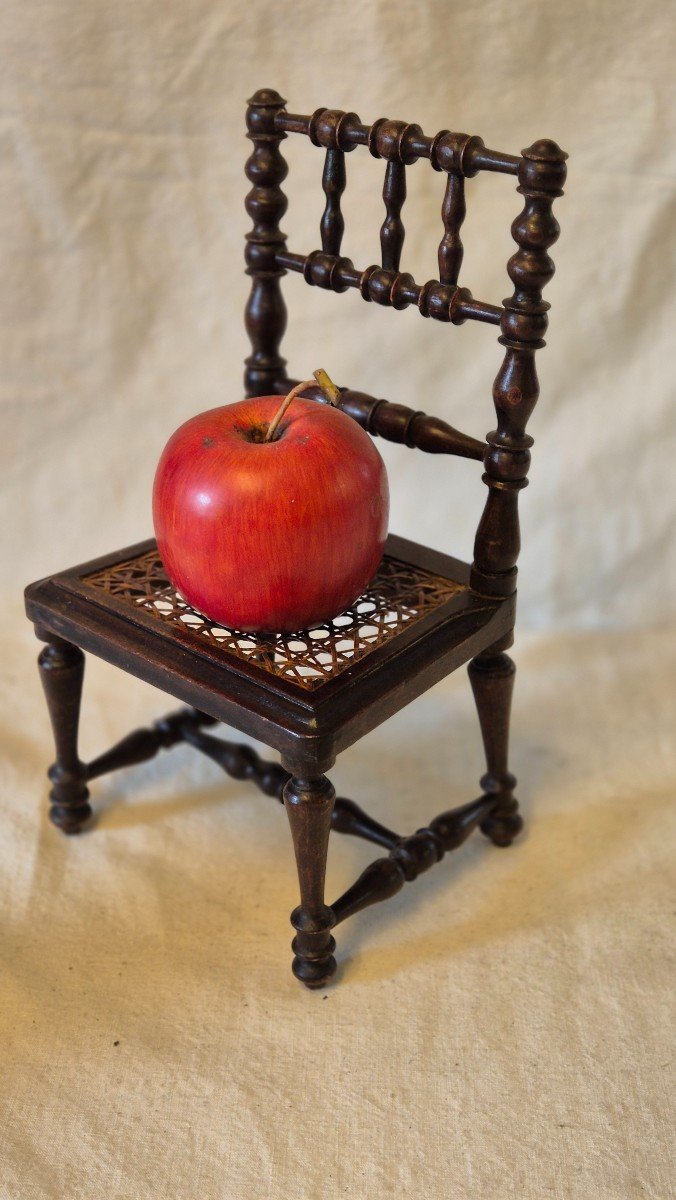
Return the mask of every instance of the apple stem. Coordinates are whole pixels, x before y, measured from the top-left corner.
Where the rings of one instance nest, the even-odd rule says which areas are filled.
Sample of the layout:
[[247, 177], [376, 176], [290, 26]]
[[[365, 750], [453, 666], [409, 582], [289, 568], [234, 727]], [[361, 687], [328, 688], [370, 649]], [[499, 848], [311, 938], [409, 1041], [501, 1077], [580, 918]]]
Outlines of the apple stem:
[[314, 372], [314, 379], [300, 382], [286, 395], [269, 426], [263, 442], [269, 442], [273, 439], [280, 422], [294, 398], [301, 392], [309, 387], [318, 385], [330, 404], [336, 405], [340, 397], [340, 390], [331, 380], [325, 370], [319, 369]]

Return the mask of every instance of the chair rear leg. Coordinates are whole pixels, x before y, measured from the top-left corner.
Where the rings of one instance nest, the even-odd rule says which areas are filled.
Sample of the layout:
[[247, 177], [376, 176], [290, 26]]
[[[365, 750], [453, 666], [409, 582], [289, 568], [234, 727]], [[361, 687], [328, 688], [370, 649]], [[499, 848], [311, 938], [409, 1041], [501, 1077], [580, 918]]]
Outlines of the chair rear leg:
[[486, 758], [487, 772], [482, 778], [480, 784], [485, 794], [496, 796], [496, 806], [479, 826], [496, 846], [509, 846], [524, 824], [518, 812], [518, 804], [513, 794], [517, 779], [507, 770], [510, 711], [516, 665], [506, 653], [488, 653], [471, 660], [468, 670], [479, 718]]
[[290, 824], [298, 872], [300, 891], [300, 905], [291, 913], [291, 922], [297, 932], [292, 943], [294, 954], [292, 970], [296, 978], [310, 988], [323, 987], [336, 971], [335, 943], [331, 930], [335, 922], [334, 914], [324, 901], [325, 874], [332, 815], [335, 797], [334, 788], [326, 777], [303, 778], [292, 775], [284, 787], [283, 797]]
[[66, 834], [77, 834], [93, 813], [88, 802], [89, 794], [86, 784], [87, 769], [78, 756], [77, 743], [85, 658], [83, 652], [77, 647], [52, 635], [37, 633], [48, 643], [40, 653], [38, 661], [41, 679], [46, 699], [56, 747], [56, 760], [47, 773], [52, 784], [50, 820]]

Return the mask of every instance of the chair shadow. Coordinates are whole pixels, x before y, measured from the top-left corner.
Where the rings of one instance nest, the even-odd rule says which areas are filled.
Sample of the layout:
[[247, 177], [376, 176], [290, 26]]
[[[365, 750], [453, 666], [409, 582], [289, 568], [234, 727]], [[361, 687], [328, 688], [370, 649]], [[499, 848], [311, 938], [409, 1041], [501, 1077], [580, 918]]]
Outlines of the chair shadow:
[[[344, 953], [342, 974], [371, 982], [392, 978], [393, 949], [366, 945], [389, 919], [406, 919], [420, 906], [440, 899], [442, 889], [447, 889], [450, 902], [455, 885], [474, 870], [490, 871], [489, 863], [480, 863], [484, 855], [510, 853], [514, 865], [506, 877], [501, 869], [484, 901], [464, 920], [439, 924], [435, 932], [398, 943], [396, 951], [396, 973], [422, 963], [451, 959], [480, 946], [502, 941], [514, 932], [554, 926], [596, 908], [590, 886], [599, 867], [605, 867], [622, 848], [641, 838], [641, 827], [651, 825], [672, 803], [672, 790], [665, 788], [663, 795], [654, 796], [652, 809], [637, 809], [629, 797], [620, 796], [585, 806], [583, 810], [561, 810], [534, 817], [530, 824], [528, 864], [524, 864], [518, 848], [522, 844], [522, 834], [507, 851], [474, 841], [455, 852], [453, 882], [443, 875], [443, 867], [404, 889], [391, 903], [390, 912], [360, 913], [353, 918], [343, 945]], [[527, 900], [520, 885], [526, 867], [528, 874]], [[617, 901], [627, 900], [624, 887]], [[535, 871], [532, 855], [538, 853]], [[607, 900], [613, 891], [604, 891]]]
[[[404, 888], [386, 905], [380, 903], [350, 919], [338, 932], [339, 965], [337, 979], [353, 976], [375, 982], [392, 976], [393, 949], [373, 946], [373, 939], [387, 923], [404, 922], [420, 908], [442, 900], [442, 888], [451, 904], [454, 889], [475, 870], [489, 871], [492, 856], [510, 854], [513, 867], [506, 878], [502, 866], [482, 904], [462, 922], [439, 922], [435, 933], [397, 943], [397, 974], [418, 963], [455, 957], [470, 948], [500, 940], [517, 930], [542, 925], [554, 897], [569, 916], [588, 905], [581, 882], [625, 843], [638, 837], [637, 825], [655, 816], [615, 798], [574, 810], [539, 813], [537, 799], [561, 764], [560, 752], [513, 736], [513, 760], [523, 765], [528, 787], [520, 792], [527, 828], [508, 851], [495, 849], [477, 833], [443, 862], [453, 862], [450, 879], [443, 863]], [[164, 787], [176, 770], [178, 749], [146, 764], [126, 769], [124, 786], [115, 775], [93, 783], [94, 816], [84, 836], [99, 829], [110, 833], [153, 824], [199, 809], [212, 809], [244, 793], [240, 782], [223, 775], [214, 779], [196, 779], [193, 789], [161, 798], [130, 800], [135, 778], [144, 787]], [[453, 713], [454, 740], [459, 747], [457, 778], [439, 803], [439, 745], [445, 745], [437, 723], [416, 736], [416, 795], [429, 794], [431, 800], [420, 813], [420, 801], [391, 796], [374, 815], [389, 825], [415, 828], [444, 809], [460, 805], [479, 793], [469, 763], [481, 752], [473, 716]], [[377, 779], [378, 760], [387, 755], [387, 781], [410, 775], [411, 752], [404, 741], [387, 735], [374, 745], [364, 741], [354, 747], [350, 774]], [[353, 838], [341, 839], [340, 866], [336, 870], [335, 839], [331, 841], [331, 877], [340, 876], [341, 886], [348, 886], [368, 862], [387, 853]], [[529, 860], [537, 842], [538, 869], [530, 874], [527, 906], [519, 882], [525, 865], [520, 850], [529, 847]], [[288, 876], [277, 868], [281, 889], [285, 892], [293, 871], [293, 856], [289, 845]], [[589, 775], [570, 781], [570, 764], [566, 764], [566, 784], [590, 790]], [[560, 771], [556, 786], [561, 789]]]
[[87, 835], [101, 829], [105, 829], [112, 832], [156, 824], [191, 811], [214, 808], [225, 803], [230, 797], [223, 793], [231, 790], [235, 793], [236, 785], [233, 780], [229, 790], [224, 779], [225, 788], [218, 784], [208, 787], [196, 785], [194, 790], [161, 799], [141, 800], [129, 798], [126, 792], [113, 789], [94, 799], [93, 815], [82, 835]]

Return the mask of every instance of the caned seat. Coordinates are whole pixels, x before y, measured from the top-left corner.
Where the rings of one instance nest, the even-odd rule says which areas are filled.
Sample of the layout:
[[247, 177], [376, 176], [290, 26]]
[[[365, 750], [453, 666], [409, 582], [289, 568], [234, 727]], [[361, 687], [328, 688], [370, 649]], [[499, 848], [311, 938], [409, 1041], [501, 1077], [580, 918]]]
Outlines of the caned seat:
[[[398, 309], [415, 303], [423, 315], [456, 326], [469, 319], [499, 326], [505, 353], [493, 390], [498, 427], [482, 442], [433, 417], [343, 388], [339, 407], [372, 434], [422, 450], [483, 461], [488, 494], [471, 565], [391, 534], [377, 573], [351, 608], [314, 628], [287, 634], [254, 635], [218, 626], [190, 607], [168, 580], [154, 541], [144, 541], [35, 583], [26, 590], [26, 610], [45, 644], [39, 662], [56, 743], [56, 761], [50, 769], [52, 821], [66, 833], [77, 833], [91, 817], [88, 784], [100, 774], [142, 761], [185, 740], [237, 778], [247, 778], [286, 804], [299, 871], [300, 905], [294, 912], [294, 974], [310, 987], [323, 986], [335, 971], [333, 928], [350, 914], [391, 895], [462, 842], [477, 825], [499, 846], [509, 845], [522, 826], [506, 757], [514, 665], [506, 653], [513, 639], [518, 533], [517, 495], [525, 485], [532, 440], [524, 430], [539, 393], [533, 357], [546, 329], [548, 306], [540, 293], [554, 271], [547, 250], [559, 233], [550, 208], [565, 179], [565, 155], [554, 142], [540, 141], [517, 157], [486, 149], [481, 139], [447, 131], [427, 138], [417, 126], [383, 119], [368, 127], [354, 114], [319, 108], [311, 118], [290, 114], [278, 93], [262, 89], [250, 101], [246, 119], [253, 149], [246, 168], [252, 187], [246, 202], [254, 227], [247, 237], [247, 270], [253, 279], [245, 323], [253, 347], [244, 374], [247, 395], [283, 394], [293, 386], [279, 351], [287, 317], [280, 282], [287, 270], [300, 271], [308, 283], [339, 293], [354, 286], [364, 299]], [[326, 776], [339, 753], [463, 663], [468, 663], [486, 752], [481, 796], [434, 819], [411, 836], [402, 837], [335, 792]], [[460, 231], [465, 212], [464, 180], [480, 171], [515, 175], [525, 202], [511, 229], [518, 248], [507, 267], [515, 292], [499, 306], [476, 301], [457, 281], [462, 259]], [[134, 733], [87, 765], [78, 757], [77, 736], [85, 652], [92, 653], [172, 694], [187, 706]], [[346, 181], [345, 155], [359, 145], [386, 161], [380, 264], [358, 270], [340, 252], [344, 224], [340, 204]], [[304, 255], [289, 252], [279, 225], [287, 204], [281, 187], [287, 169], [279, 147], [287, 134], [301, 134], [326, 151], [322, 184], [327, 202], [320, 226], [321, 249]], [[406, 166], [422, 158], [445, 175], [438, 279], [421, 285], [401, 270]], [[325, 904], [324, 879], [330, 829], [368, 839], [386, 850], [336, 902]], [[281, 764], [263, 761], [252, 749], [204, 731], [220, 721], [255, 737], [281, 753]]]
[[402, 682], [406, 682], [406, 702], [512, 630], [514, 599], [481, 597], [470, 588], [468, 565], [390, 534], [380, 568], [368, 588], [350, 609], [317, 627], [290, 635], [258, 635], [219, 628], [186, 604], [168, 581], [154, 542], [145, 542], [33, 585], [27, 593], [30, 616], [40, 625], [175, 695], [184, 702], [266, 742], [292, 763], [321, 772], [333, 763], [337, 754], [402, 706]]

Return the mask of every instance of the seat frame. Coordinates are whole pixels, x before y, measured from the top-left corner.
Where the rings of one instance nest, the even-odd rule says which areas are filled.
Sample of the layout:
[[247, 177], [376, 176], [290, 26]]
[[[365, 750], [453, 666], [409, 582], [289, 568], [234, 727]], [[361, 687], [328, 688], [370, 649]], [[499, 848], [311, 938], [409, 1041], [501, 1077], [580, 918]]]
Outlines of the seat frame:
[[[293, 912], [293, 972], [308, 987], [323, 987], [335, 972], [333, 928], [353, 913], [390, 896], [461, 844], [477, 825], [498, 846], [508, 846], [522, 827], [507, 757], [514, 664], [505, 652], [513, 642], [519, 536], [517, 497], [526, 484], [532, 440], [524, 431], [539, 394], [533, 353], [542, 346], [548, 307], [541, 292], [555, 270], [546, 250], [559, 236], [551, 202], [562, 193], [566, 155], [552, 141], [539, 141], [516, 157], [487, 149], [480, 138], [446, 131], [429, 138], [415, 125], [382, 119], [366, 127], [355, 114], [319, 108], [310, 118], [288, 113], [279, 94], [264, 88], [249, 101], [246, 126], [254, 147], [245, 169], [252, 186], [246, 204], [254, 226], [247, 236], [246, 263], [252, 282], [245, 318], [252, 349], [244, 371], [247, 396], [283, 394], [293, 386], [280, 351], [287, 313], [279, 282], [288, 270], [300, 271], [309, 284], [339, 292], [355, 286], [364, 299], [399, 309], [415, 303], [424, 316], [457, 325], [469, 319], [499, 326], [505, 353], [493, 390], [498, 427], [482, 442], [431, 416], [344, 388], [338, 406], [372, 434], [413, 447], [483, 461], [488, 497], [477, 532], [472, 566], [390, 534], [384, 554], [423, 588], [437, 582], [440, 595], [427, 608], [395, 593], [379, 600], [404, 614], [391, 637], [385, 625], [373, 644], [359, 642], [359, 616], [355, 616], [354, 652], [309, 686], [301, 675], [280, 676], [278, 647], [261, 634], [248, 658], [241, 655], [236, 632], [186, 627], [181, 621], [201, 620], [174, 594], [178, 620], [162, 621], [162, 600], [170, 594], [167, 579], [143, 583], [141, 566], [157, 549], [150, 540], [40, 581], [26, 589], [26, 609], [45, 645], [38, 662], [56, 743], [56, 760], [49, 772], [52, 822], [67, 834], [78, 833], [91, 818], [88, 783], [105, 773], [146, 760], [180, 742], [190, 743], [238, 780], [246, 778], [286, 805], [299, 875], [300, 904]], [[338, 753], [467, 661], [481, 728], [487, 766], [478, 799], [441, 814], [411, 836], [402, 837], [335, 792], [326, 776]], [[480, 171], [515, 175], [525, 203], [511, 230], [518, 248], [507, 265], [514, 293], [500, 307], [478, 301], [457, 282], [463, 255], [460, 230], [465, 214], [464, 180]], [[133, 733], [87, 765], [78, 755], [78, 729], [86, 650], [171, 693], [189, 706]], [[344, 226], [340, 204], [346, 181], [345, 155], [361, 144], [386, 162], [380, 265], [358, 270], [340, 252]], [[290, 254], [279, 226], [287, 205], [281, 185], [288, 171], [279, 146], [288, 133], [301, 133], [326, 151], [322, 184], [327, 203], [320, 224], [322, 249], [306, 255]], [[401, 270], [406, 167], [425, 157], [446, 176], [438, 278], [420, 286]], [[324, 885], [330, 829], [366, 839], [388, 850], [332, 905], [325, 904]], [[204, 731], [222, 721], [280, 751], [281, 764], [263, 761], [255, 751]], [[125, 580], [122, 588], [110, 586], [118, 573]]]

